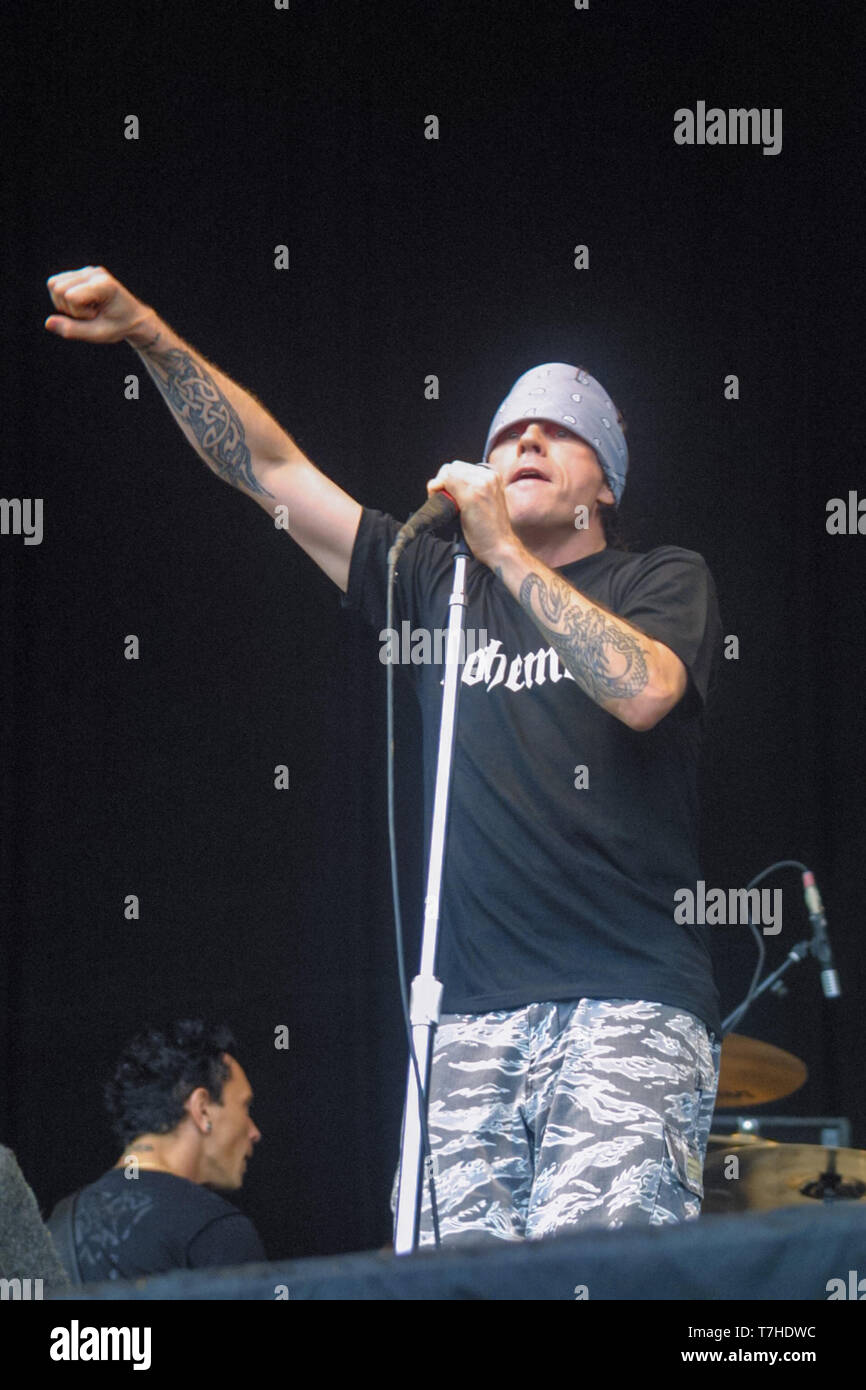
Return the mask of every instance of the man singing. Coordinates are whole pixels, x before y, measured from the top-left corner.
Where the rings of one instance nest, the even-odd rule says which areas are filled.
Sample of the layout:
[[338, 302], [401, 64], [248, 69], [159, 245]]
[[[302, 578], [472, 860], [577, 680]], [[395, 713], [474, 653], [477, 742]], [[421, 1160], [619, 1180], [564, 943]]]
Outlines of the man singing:
[[[700, 928], [675, 923], [675, 893], [699, 880], [697, 775], [704, 709], [722, 636], [713, 579], [698, 553], [670, 546], [635, 555], [606, 545], [605, 522], [622, 497], [629, 458], [619, 415], [603, 387], [582, 368], [551, 362], [523, 374], [495, 413], [484, 449], [488, 466], [447, 463], [427, 486], [453, 495], [474, 560], [468, 565], [466, 627], [488, 637], [463, 665], [437, 970], [445, 990], [431, 1067], [429, 1124], [442, 1242], [535, 1238], [585, 1227], [672, 1223], [699, 1215], [704, 1157], [718, 1077], [720, 1022], [709, 954]], [[101, 267], [86, 267], [48, 280], [55, 309], [45, 326], [60, 336], [94, 342], [126, 341], [138, 352], [188, 440], [212, 470], [273, 514], [287, 507], [291, 534], [377, 632], [385, 627], [386, 556], [400, 523], [360, 505], [322, 474], [257, 402], [205, 360]], [[450, 543], [426, 534], [409, 545], [399, 564], [394, 618], [431, 632], [446, 626], [453, 565]], [[440, 665], [407, 665], [423, 712], [425, 801], [429, 819], [442, 689]], [[420, 1242], [433, 1239], [426, 1187]]]

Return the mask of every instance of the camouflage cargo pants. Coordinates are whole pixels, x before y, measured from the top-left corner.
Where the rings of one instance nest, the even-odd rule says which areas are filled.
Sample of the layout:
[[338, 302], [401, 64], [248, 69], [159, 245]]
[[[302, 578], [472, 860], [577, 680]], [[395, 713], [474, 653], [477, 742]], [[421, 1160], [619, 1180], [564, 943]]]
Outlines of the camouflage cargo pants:
[[[532, 1239], [581, 1228], [679, 1222], [699, 1216], [702, 1194], [702, 1171], [717, 1085], [721, 1043], [699, 1019], [682, 1009], [645, 1001], [584, 999], [574, 1002], [533, 1004], [516, 1010], [478, 1015], [443, 1015], [435, 1037], [430, 1089], [429, 1126], [442, 1244], [485, 1238]], [[420, 1244], [433, 1243], [429, 1190], [425, 1181]]]

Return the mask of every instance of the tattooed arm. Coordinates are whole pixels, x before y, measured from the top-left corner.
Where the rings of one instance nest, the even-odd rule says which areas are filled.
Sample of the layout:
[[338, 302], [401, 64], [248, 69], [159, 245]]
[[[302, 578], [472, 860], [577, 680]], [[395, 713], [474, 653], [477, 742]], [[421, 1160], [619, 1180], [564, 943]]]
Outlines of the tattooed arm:
[[195, 450], [216, 476], [248, 495], [273, 516], [342, 590], [347, 588], [350, 559], [362, 507], [319, 471], [254, 396], [227, 377], [174, 333], [149, 307], [138, 300], [102, 267], [88, 267], [50, 277], [48, 287], [57, 313], [48, 317], [45, 327], [62, 337], [101, 343], [128, 342], [138, 353], [176, 421]]
[[[239, 390], [184, 344], [163, 324], [154, 318], [143, 332], [150, 332], [151, 337], [138, 340], [138, 335], [126, 339], [136, 349], [179, 424], [199, 454], [213, 471], [224, 480], [258, 498], [273, 496], [256, 475], [251, 452], [254, 430], [248, 411], [246, 425], [241, 415], [245, 405], [238, 397]], [[259, 423], [259, 440], [256, 460], [260, 475], [269, 457], [279, 461], [280, 438], [269, 439], [268, 425], [276, 424], [267, 415]]]
[[580, 687], [598, 704], [637, 732], [647, 731], [660, 721], [682, 697], [687, 687], [687, 673], [681, 660], [668, 648], [581, 593], [516, 542], [501, 552], [493, 569], [535, 623]]
[[575, 589], [522, 543], [511, 525], [502, 479], [495, 470], [457, 460], [443, 466], [427, 485], [429, 493], [447, 488], [459, 505], [464, 536], [477, 559], [491, 568], [527, 612], [582, 690], [604, 709], [638, 732], [647, 731], [660, 721], [685, 694], [688, 678], [684, 664], [673, 651]]

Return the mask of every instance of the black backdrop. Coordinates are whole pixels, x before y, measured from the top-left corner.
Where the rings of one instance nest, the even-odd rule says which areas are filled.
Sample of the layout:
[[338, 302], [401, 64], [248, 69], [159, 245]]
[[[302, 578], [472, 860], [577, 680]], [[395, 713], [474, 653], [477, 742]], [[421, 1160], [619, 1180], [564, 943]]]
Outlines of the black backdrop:
[[[6, 41], [3, 496], [44, 498], [43, 543], [2, 535], [2, 1127], [44, 1209], [117, 1158], [101, 1112], [100, 1087], [122, 1042], [145, 1023], [193, 1013], [231, 1022], [257, 1097], [254, 1114], [264, 1134], [240, 1198], [276, 1258], [384, 1244], [405, 1072], [385, 853], [384, 680], [376, 636], [340, 611], [337, 591], [255, 505], [215, 480], [188, 449], [131, 350], [67, 343], [44, 332], [49, 273], [102, 262], [213, 361], [256, 392], [319, 466], [362, 502], [408, 515], [442, 460], [479, 457], [490, 415], [515, 376], [539, 360], [579, 361], [604, 382], [628, 418], [632, 466], [622, 512], [635, 549], [671, 542], [701, 551], [716, 575], [725, 632], [739, 636], [740, 659], [726, 662], [708, 735], [703, 843], [707, 884], [740, 887], [771, 860], [794, 855], [813, 865], [822, 888], [846, 994], [826, 1004], [813, 966], [799, 968], [786, 999], [764, 999], [740, 1030], [795, 1051], [811, 1068], [808, 1085], [773, 1112], [849, 1115], [866, 1147], [860, 1020], [866, 976], [858, 948], [866, 823], [863, 813], [864, 537], [826, 534], [826, 500], [863, 486], [858, 227], [851, 208], [860, 166], [850, 7], [681, 3], [421, 3], [159, 4], [20, 6]], [[697, 104], [783, 109], [783, 148], [676, 146], [673, 112]], [[412, 941], [422, 881], [416, 713], [404, 691], [398, 710], [403, 888]], [[740, 930], [712, 933], [726, 1012], [740, 998], [754, 951]], [[791, 873], [767, 885], [784, 887], [784, 932], [766, 941], [773, 964], [806, 929], [797, 880]], [[139, 370], [141, 400], [124, 399], [124, 375]], [[124, 920], [125, 895], [140, 896], [141, 921]], [[290, 766], [290, 790], [273, 789], [275, 764]], [[139, 635], [141, 660], [124, 660], [123, 638]], [[726, 374], [739, 375], [740, 401], [723, 399]], [[573, 268], [575, 244], [589, 245], [590, 269]], [[290, 269], [274, 269], [274, 246], [289, 245]], [[440, 399], [424, 400], [424, 377], [440, 377]], [[140, 139], [123, 139], [126, 115], [139, 116]], [[440, 118], [439, 141], [423, 138], [428, 114]], [[289, 1026], [289, 1051], [274, 1049], [277, 1025]]]

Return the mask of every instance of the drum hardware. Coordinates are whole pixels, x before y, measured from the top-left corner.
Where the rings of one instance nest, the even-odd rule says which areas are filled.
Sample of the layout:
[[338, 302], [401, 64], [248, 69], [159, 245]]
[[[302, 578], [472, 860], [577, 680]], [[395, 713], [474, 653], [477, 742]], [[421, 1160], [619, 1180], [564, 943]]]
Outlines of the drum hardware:
[[709, 1147], [704, 1172], [704, 1202], [701, 1211], [708, 1214], [773, 1210], [784, 1207], [811, 1204], [834, 1205], [840, 1202], [858, 1202], [866, 1199], [866, 1151], [758, 1140], [755, 1144], [734, 1144], [731, 1136], [714, 1136], [719, 1142]]

